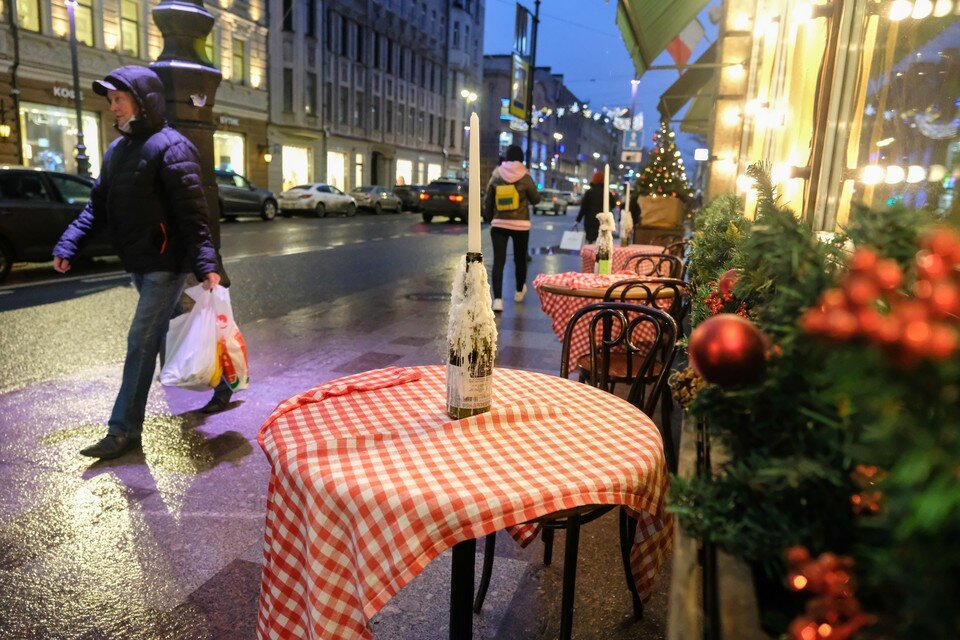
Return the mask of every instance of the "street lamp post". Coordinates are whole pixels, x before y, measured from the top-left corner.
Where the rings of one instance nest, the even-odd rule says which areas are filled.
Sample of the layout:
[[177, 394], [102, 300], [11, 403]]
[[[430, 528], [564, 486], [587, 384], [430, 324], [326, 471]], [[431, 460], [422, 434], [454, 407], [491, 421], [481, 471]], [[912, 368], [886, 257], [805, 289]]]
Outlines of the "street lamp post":
[[76, 0], [65, 0], [68, 12], [70, 39], [70, 46], [73, 80], [74, 100], [76, 115], [77, 143], [75, 149], [75, 158], [78, 175], [90, 177], [90, 166], [84, 142], [82, 115], [82, 102], [79, 78], [78, 57], [78, 47], [76, 33], [76, 21], [75, 16]]
[[554, 151], [553, 155], [554, 163], [554, 186], [559, 189], [562, 185], [561, 183], [562, 175], [561, 164], [560, 159], [559, 144], [564, 138], [563, 134], [559, 132], [553, 132], [554, 146]]

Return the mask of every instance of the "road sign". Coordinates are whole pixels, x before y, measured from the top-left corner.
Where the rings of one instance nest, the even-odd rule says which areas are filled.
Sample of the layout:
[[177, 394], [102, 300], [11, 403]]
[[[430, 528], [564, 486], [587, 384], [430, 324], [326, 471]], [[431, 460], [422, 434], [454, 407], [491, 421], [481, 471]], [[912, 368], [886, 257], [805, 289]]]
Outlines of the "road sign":
[[639, 163], [642, 161], [642, 151], [622, 151], [621, 156], [621, 162], [626, 164]]
[[643, 134], [642, 129], [633, 129], [624, 131], [624, 135], [622, 147], [623, 151], [640, 151], [642, 148], [642, 144]]

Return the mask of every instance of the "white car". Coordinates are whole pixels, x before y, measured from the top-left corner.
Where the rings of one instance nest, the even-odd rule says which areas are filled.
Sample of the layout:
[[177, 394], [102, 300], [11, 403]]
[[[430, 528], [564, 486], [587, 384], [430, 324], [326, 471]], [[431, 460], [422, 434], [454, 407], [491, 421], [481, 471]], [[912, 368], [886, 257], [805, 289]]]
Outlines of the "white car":
[[278, 200], [281, 215], [288, 217], [297, 213], [305, 213], [319, 217], [323, 217], [330, 213], [341, 213], [347, 216], [354, 216], [357, 209], [357, 204], [354, 198], [344, 193], [335, 186], [321, 183], [314, 183], [295, 186], [279, 195]]

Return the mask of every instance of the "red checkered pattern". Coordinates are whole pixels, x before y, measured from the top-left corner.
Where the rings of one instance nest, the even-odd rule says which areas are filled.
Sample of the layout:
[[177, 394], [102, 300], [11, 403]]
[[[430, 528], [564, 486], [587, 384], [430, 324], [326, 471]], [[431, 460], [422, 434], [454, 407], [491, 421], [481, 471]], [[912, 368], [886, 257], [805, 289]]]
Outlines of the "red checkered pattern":
[[[625, 247], [616, 245], [614, 247], [611, 269], [614, 273], [626, 271], [626, 264], [631, 257], [641, 254], [650, 253], [663, 253], [665, 247], [658, 245], [631, 244]], [[582, 273], [594, 273], [594, 269], [596, 258], [597, 244], [586, 244], [581, 247], [582, 268], [581, 269]]]
[[514, 538], [527, 543], [537, 534], [531, 526], [515, 526], [538, 516], [587, 504], [624, 504], [640, 517], [632, 560], [642, 597], [646, 597], [670, 547], [670, 527], [664, 504], [668, 478], [659, 433], [652, 421], [626, 401], [592, 387], [554, 376], [501, 368], [494, 370], [493, 407], [489, 413], [453, 422], [445, 414], [445, 368], [437, 366], [377, 370], [328, 382], [282, 403], [260, 429], [259, 442], [271, 463], [258, 626], [258, 638], [332, 638], [343, 640], [372, 637], [368, 620], [439, 553], [459, 542], [512, 526]]
[[[621, 280], [638, 278], [634, 273], [618, 273], [603, 275], [569, 272], [555, 274], [541, 274], [536, 277], [533, 284], [540, 298], [542, 310], [552, 318], [552, 329], [561, 342], [569, 321], [579, 309], [590, 304], [601, 302], [601, 298], [559, 294], [541, 290], [542, 285], [547, 284], [565, 286], [574, 289], [588, 289], [599, 288], [604, 289]], [[589, 353], [589, 316], [580, 321], [571, 338], [569, 371], [575, 370], [578, 358]], [[645, 323], [638, 327], [632, 335], [635, 344], [645, 341], [651, 342], [654, 337], [653, 327]], [[665, 299], [657, 301], [657, 306], [665, 310], [669, 309], [672, 299]]]

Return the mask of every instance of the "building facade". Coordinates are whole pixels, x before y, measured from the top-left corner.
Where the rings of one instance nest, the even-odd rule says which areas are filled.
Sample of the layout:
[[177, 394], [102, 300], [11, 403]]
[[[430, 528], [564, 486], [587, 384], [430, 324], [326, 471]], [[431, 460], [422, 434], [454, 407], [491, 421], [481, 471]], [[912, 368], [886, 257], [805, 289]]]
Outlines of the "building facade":
[[459, 175], [463, 168], [465, 110], [461, 90], [479, 84], [484, 6], [482, 0], [305, 0], [271, 0], [270, 86], [275, 88], [270, 108], [270, 148], [275, 159], [271, 166], [271, 189], [285, 189], [303, 182], [326, 182], [346, 191], [365, 184], [425, 183], [442, 175]]
[[[76, 172], [74, 153], [77, 132], [67, 10], [63, 0], [2, 0], [2, 20], [0, 27], [0, 124], [9, 125], [9, 135], [0, 137], [0, 163], [41, 167], [53, 170]], [[231, 3], [229, 12], [217, 4], [206, 7], [216, 18], [214, 29], [207, 41], [207, 56], [223, 71], [224, 79], [217, 93], [213, 116], [219, 128], [215, 136], [216, 166], [234, 170], [249, 177], [254, 183], [265, 184], [267, 177], [262, 151], [266, 144], [267, 91], [265, 63], [267, 18], [262, 0]], [[99, 174], [104, 149], [117, 135], [106, 101], [92, 92], [90, 84], [118, 66], [130, 64], [146, 65], [160, 54], [163, 40], [150, 15], [154, 3], [137, 0], [79, 0], [75, 10], [84, 140], [94, 177]]]
[[[549, 68], [540, 67], [535, 70], [534, 81], [530, 174], [539, 187], [568, 191], [581, 192], [595, 171], [602, 171], [605, 164], [611, 164], [611, 175], [615, 175], [618, 165], [620, 136], [607, 116], [579, 100], [564, 84], [562, 75], [551, 73]], [[527, 150], [527, 124], [521, 119], [511, 115], [508, 110], [511, 80], [511, 55], [486, 55], [484, 59], [483, 84], [483, 104], [481, 126], [481, 176], [489, 176], [509, 145], [516, 144]]]

